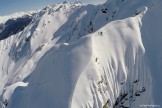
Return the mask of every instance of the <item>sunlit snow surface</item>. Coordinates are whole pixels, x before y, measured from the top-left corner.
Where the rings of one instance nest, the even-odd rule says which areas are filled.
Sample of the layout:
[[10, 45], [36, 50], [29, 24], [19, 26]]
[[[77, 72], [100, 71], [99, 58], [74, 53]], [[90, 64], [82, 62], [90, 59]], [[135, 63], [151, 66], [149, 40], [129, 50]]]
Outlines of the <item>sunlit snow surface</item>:
[[[78, 2], [74, 3], [66, 2], [62, 4], [51, 5], [38, 12], [23, 14], [14, 14], [15, 16], [0, 17], [0, 24], [4, 24], [9, 19], [21, 18], [25, 15], [29, 15], [32, 19], [31, 23], [28, 25], [21, 31], [8, 37], [8, 38], [0, 41], [0, 98], [1, 104], [0, 108], [114, 108], [128, 107], [131, 108], [138, 108], [142, 105], [161, 105], [162, 96], [161, 89], [162, 82], [161, 78], [162, 62], [162, 49], [160, 48], [162, 39], [162, 20], [161, 22], [162, 16], [162, 0], [156, 0], [108, 0], [105, 4], [96, 6], [97, 5], [88, 5]], [[0, 32], [3, 32], [2, 26]]]

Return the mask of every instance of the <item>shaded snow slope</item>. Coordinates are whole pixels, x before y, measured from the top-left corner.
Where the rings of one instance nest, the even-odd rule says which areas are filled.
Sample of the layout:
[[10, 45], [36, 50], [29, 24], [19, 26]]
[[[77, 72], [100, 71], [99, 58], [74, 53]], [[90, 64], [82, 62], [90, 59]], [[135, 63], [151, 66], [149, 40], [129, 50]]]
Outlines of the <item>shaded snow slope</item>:
[[28, 16], [23, 16], [22, 18], [10, 19], [5, 22], [6, 23], [1, 25], [2, 27], [0, 34], [0, 40], [2, 40], [8, 38], [8, 37], [16, 34], [21, 31], [32, 22], [32, 17]]
[[162, 14], [160, 10], [162, 9], [162, 1], [157, 1], [156, 4], [153, 5], [151, 9], [147, 12], [142, 21], [142, 26], [141, 30], [142, 38], [146, 51], [146, 55], [147, 61], [151, 70], [151, 74], [153, 81], [153, 85], [154, 97], [155, 105], [159, 105], [162, 106], [162, 92], [161, 94], [162, 89], [161, 84], [162, 86], [162, 79], [161, 81], [162, 75], [162, 47], [161, 49], [162, 43], [162, 33], [161, 29], [162, 27], [162, 23], [161, 18], [162, 20]]
[[[161, 18], [162, 16], [160, 12], [162, 5], [160, 0], [132, 0], [108, 0], [105, 4], [96, 6], [97, 5], [88, 5], [78, 2], [73, 3], [67, 2], [49, 6], [32, 16], [32, 22], [20, 31], [12, 34], [7, 38], [0, 41], [0, 98], [1, 104], [0, 108], [72, 108], [101, 108], [112, 107], [117, 108], [124, 107], [137, 108], [141, 105], [150, 105], [152, 104], [161, 105], [161, 94], [160, 92], [161, 76], [160, 72], [161, 68], [161, 50], [158, 48], [161, 44]], [[8, 20], [0, 19], [3, 24]], [[0, 26], [0, 32], [3, 32], [3, 26]]]

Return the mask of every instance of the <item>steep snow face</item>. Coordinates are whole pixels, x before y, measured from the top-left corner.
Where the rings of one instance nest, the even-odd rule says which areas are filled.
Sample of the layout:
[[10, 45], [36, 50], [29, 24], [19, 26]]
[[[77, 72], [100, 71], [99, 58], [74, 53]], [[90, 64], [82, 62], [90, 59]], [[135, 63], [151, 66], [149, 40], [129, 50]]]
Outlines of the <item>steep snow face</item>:
[[162, 89], [161, 84], [162, 86], [162, 79], [161, 81], [162, 75], [162, 48], [161, 50], [162, 42], [162, 30], [161, 32], [162, 24], [162, 20], [161, 22], [162, 17], [162, 13], [160, 11], [162, 8], [162, 1], [156, 1], [151, 7], [151, 9], [147, 12], [142, 21], [142, 26], [141, 30], [142, 38], [146, 51], [147, 61], [151, 70], [151, 73], [153, 81], [153, 89], [154, 99], [155, 105], [160, 105], [161, 108], [162, 104], [162, 92], [161, 94]]
[[[27, 108], [32, 107], [34, 108], [38, 106], [41, 108], [49, 107], [48, 108], [56, 107], [69, 108], [93, 107], [96, 108], [102, 108], [107, 101], [109, 100], [108, 106], [112, 107], [118, 97], [122, 94], [126, 93], [127, 95], [123, 99], [123, 105], [133, 107], [135, 108], [144, 103], [151, 103], [151, 80], [147, 68], [144, 64], [143, 57], [144, 52], [144, 48], [141, 41], [140, 30], [140, 16], [131, 18], [121, 21], [116, 21], [109, 24], [105, 26], [99, 30], [69, 45], [67, 44], [58, 45], [49, 50], [42, 58], [38, 63], [36, 67], [30, 76], [25, 80], [31, 83], [29, 87], [22, 89], [17, 89], [13, 95], [12, 101], [9, 103], [9, 107], [16, 108]], [[132, 96], [133, 97], [125, 101], [125, 98], [128, 98]], [[136, 96], [137, 93], [141, 95], [140, 97]], [[101, 30], [104, 34], [100, 35]], [[147, 95], [147, 99], [143, 100]], [[117, 106], [115, 107], [120, 107], [119, 103]], [[138, 65], [142, 64], [143, 66]], [[134, 81], [139, 80], [136, 82]]]
[[[161, 74], [158, 76], [153, 72], [160, 73], [161, 68], [160, 51], [156, 48], [161, 45], [160, 39], [161, 33], [160, 29], [161, 25], [160, 19], [162, 15], [161, 15], [160, 10], [162, 5], [160, 0], [140, 1], [142, 0], [108, 0], [105, 4], [96, 6], [92, 5], [85, 5], [79, 2], [74, 3], [66, 2], [61, 4], [51, 5], [45, 8], [36, 14], [31, 16], [32, 20], [23, 30], [8, 36], [8, 38], [0, 41], [0, 93], [1, 107], [4, 108], [51, 108], [55, 107], [60, 108], [89, 108], [124, 107], [137, 108], [141, 105], [149, 105], [154, 104], [161, 105], [159, 98], [160, 89], [157, 93], [158, 86], [157, 85], [161, 83], [160, 78]], [[5, 30], [3, 25], [6, 21], [2, 16], [0, 30], [1, 34]], [[151, 21], [157, 19], [155, 24], [150, 23]], [[151, 48], [153, 48], [158, 53], [153, 53]], [[154, 28], [156, 23], [159, 27], [159, 29]], [[153, 38], [154, 34], [157, 35], [155, 39]], [[150, 41], [154, 39], [154, 43]], [[158, 17], [153, 17], [154, 14]]]

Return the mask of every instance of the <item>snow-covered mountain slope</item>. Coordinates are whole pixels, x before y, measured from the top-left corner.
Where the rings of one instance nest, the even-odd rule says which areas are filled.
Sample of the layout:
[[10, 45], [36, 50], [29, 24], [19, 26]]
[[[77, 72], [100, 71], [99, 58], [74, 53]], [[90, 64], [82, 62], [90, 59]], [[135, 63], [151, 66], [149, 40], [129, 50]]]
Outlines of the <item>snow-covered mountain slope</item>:
[[6, 21], [10, 19], [14, 19], [28, 15], [30, 16], [39, 12], [41, 10], [31, 10], [33, 11], [26, 12], [22, 12], [14, 13], [10, 15], [2, 16], [0, 16], [0, 24], [7, 22]]
[[[162, 95], [161, 90], [162, 78], [161, 69], [162, 60], [161, 57], [162, 52], [159, 47], [161, 46], [162, 34], [160, 28], [162, 28], [162, 13], [160, 12], [162, 7], [162, 0], [156, 0], [108, 0], [107, 2], [101, 5], [88, 5], [78, 2], [73, 3], [67, 2], [49, 6], [38, 12], [30, 15], [31, 21], [25, 26], [17, 26], [21, 28], [15, 31], [11, 28], [14, 32], [8, 33], [6, 39], [2, 39], [0, 43], [0, 94], [1, 108], [93, 108], [115, 108], [126, 107], [133, 108], [144, 107], [141, 105], [154, 105], [161, 106]], [[7, 20], [1, 20], [1, 24], [5, 24]], [[0, 33], [4, 33], [5, 29], [1, 29]], [[17, 18], [24, 18], [24, 15], [16, 17]], [[9, 18], [9, 20], [14, 18]]]

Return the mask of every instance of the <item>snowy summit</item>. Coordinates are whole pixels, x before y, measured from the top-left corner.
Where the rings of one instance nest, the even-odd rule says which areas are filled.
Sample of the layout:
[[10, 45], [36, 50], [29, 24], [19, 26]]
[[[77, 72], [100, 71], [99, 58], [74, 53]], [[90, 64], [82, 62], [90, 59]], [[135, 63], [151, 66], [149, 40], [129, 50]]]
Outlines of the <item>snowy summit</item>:
[[85, 4], [78, 1], [73, 3], [65, 1], [65, 2], [48, 6], [42, 10], [27, 12], [16, 13], [11, 15], [0, 17], [0, 108], [130, 108], [155, 107], [162, 107], [162, 71], [162, 48], [161, 50], [162, 42], [162, 0], [108, 0], [104, 4], [100, 5]]

